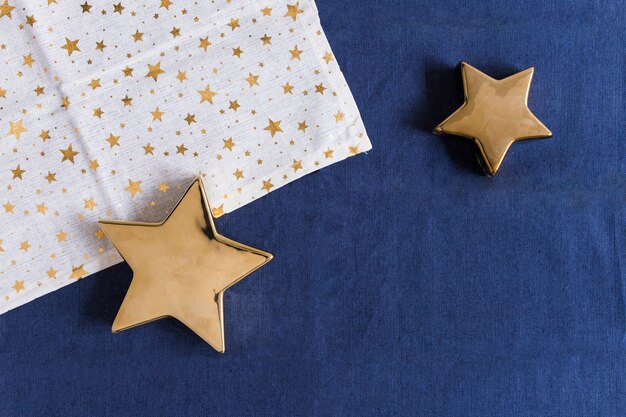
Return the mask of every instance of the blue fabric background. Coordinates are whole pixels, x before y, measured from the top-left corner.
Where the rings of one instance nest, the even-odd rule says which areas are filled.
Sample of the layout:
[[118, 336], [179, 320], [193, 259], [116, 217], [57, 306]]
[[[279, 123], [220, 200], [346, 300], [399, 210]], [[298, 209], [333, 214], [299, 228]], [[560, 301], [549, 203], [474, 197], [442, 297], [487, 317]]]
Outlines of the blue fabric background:
[[[358, 103], [375, 150], [307, 177], [217, 221], [224, 235], [275, 253], [274, 261], [226, 293], [226, 355], [219, 355], [177, 321], [163, 320], [115, 336], [109, 328], [132, 276], [127, 265], [114, 267], [0, 317], [0, 416], [410, 416], [626, 416], [625, 185], [626, 4], [622, 1], [513, 0], [461, 1], [318, 0], [322, 22]], [[462, 85], [456, 65], [462, 59], [498, 78], [533, 65], [537, 68], [529, 102], [534, 112], [554, 133], [554, 138], [514, 144], [496, 178], [482, 176], [472, 143], [458, 138], [433, 136], [429, 131], [462, 103]]]

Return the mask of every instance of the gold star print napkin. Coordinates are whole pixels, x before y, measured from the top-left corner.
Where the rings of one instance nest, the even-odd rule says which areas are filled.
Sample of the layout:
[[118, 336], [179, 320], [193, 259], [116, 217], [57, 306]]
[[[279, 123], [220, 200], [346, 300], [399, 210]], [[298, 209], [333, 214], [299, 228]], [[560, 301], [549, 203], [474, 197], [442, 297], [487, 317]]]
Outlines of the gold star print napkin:
[[244, 0], [185, 1], [169, 0], [63, 2], [55, 0], [0, 0], [0, 314], [122, 260], [96, 225], [98, 219], [133, 219], [139, 221], [158, 221], [163, 219], [195, 176], [203, 175], [215, 216], [232, 211], [308, 173], [371, 148], [358, 110], [321, 28], [314, 1]]

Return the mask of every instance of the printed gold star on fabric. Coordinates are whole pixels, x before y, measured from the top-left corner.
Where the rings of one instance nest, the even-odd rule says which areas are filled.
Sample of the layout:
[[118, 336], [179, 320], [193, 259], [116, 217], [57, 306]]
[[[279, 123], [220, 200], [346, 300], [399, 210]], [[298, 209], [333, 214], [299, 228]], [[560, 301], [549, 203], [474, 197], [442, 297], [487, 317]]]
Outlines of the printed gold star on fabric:
[[77, 39], [73, 41], [66, 37], [65, 40], [66, 41], [65, 45], [61, 46], [61, 48], [66, 50], [68, 52], [68, 56], [72, 55], [73, 52], [79, 52], [81, 51], [78, 46], [78, 44], [79, 40]]
[[287, 11], [285, 15], [285, 17], [290, 17], [293, 19], [294, 23], [297, 19], [298, 14], [304, 13], [303, 12], [303, 10], [299, 8], [299, 2], [296, 3], [292, 5], [290, 4], [287, 5]]
[[22, 133], [27, 132], [27, 130], [23, 125], [23, 119], [21, 119], [15, 122], [9, 122], [10, 127], [8, 132], [7, 134], [9, 135], [13, 135], [18, 141], [20, 138]]
[[[23, 179], [22, 176], [26, 171], [22, 169], [21, 168], [19, 164], [18, 164], [16, 168], [11, 170], [13, 177], [12, 179]], [[6, 209], [6, 206], [5, 207]]]
[[9, 0], [5, 0], [3, 4], [0, 5], [0, 19], [5, 16], [9, 18], [10, 19], [12, 19], [12, 12], [15, 8], [16, 7], [10, 5], [8, 1]]
[[275, 121], [268, 119], [268, 126], [263, 129], [266, 130], [270, 132], [272, 137], [273, 137], [279, 132], [283, 132], [283, 131], [280, 125], [281, 125], [281, 120]]
[[207, 51], [208, 48], [211, 44], [208, 39], [208, 36], [204, 38], [200, 38], [200, 43], [198, 47], [204, 50], [205, 51]]
[[546, 138], [553, 135], [529, 109], [527, 102], [534, 69], [530, 68], [501, 80], [497, 80], [485, 74], [468, 64], [463, 62], [461, 66], [465, 96], [465, 103], [454, 113], [435, 128], [435, 134], [451, 134], [472, 139], [476, 143], [483, 158], [484, 166], [489, 174], [494, 175], [498, 170], [509, 148], [515, 141], [533, 138]]
[[213, 91], [212, 92], [210, 86], [208, 83], [206, 87], [204, 90], [200, 90], [196, 91], [200, 94], [201, 98], [200, 104], [201, 103], [208, 102], [213, 105], [213, 97], [218, 94], [217, 93]]
[[135, 181], [130, 180], [132, 179], [128, 179], [128, 183], [129, 185], [124, 189], [129, 192], [131, 196], [131, 198], [134, 198], [137, 193], [141, 193], [143, 191], [140, 186], [142, 181], [141, 180]]
[[72, 144], [70, 144], [67, 149], [61, 150], [63, 149], [58, 150], [62, 153], [63, 156], [61, 162], [66, 161], [70, 161], [73, 165], [74, 161], [74, 157], [80, 153], [72, 149]]
[[165, 71], [161, 69], [160, 64], [161, 66], [161, 62], [160, 61], [153, 65], [149, 64], [148, 65], [149, 70], [145, 77], [152, 77], [155, 82], [158, 80], [158, 76], [164, 73], [165, 73]]
[[98, 224], [133, 270], [133, 279], [112, 326], [113, 332], [121, 331], [168, 316], [176, 318], [219, 352], [225, 352], [223, 295], [227, 289], [273, 259], [271, 254], [221, 236], [216, 230], [213, 219], [213, 212], [209, 206], [204, 188], [200, 180], [196, 179], [170, 215], [162, 223], [146, 223], [102, 221]]

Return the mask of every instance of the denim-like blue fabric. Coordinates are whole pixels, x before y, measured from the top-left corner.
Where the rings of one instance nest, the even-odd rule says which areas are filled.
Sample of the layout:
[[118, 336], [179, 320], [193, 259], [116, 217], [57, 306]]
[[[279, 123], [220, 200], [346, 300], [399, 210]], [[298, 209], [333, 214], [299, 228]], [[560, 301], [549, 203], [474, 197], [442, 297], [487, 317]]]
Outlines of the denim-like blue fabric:
[[[109, 329], [132, 275], [127, 265], [114, 267], [0, 317], [0, 417], [183, 416], [626, 416], [625, 183], [626, 2], [621, 1], [471, 0], [318, 0], [321, 20], [359, 106], [374, 147], [373, 151], [315, 173], [217, 221], [218, 228], [227, 236], [275, 253], [275, 260], [228, 291], [225, 298], [227, 354], [219, 355], [177, 321], [167, 319], [112, 336]], [[429, 131], [462, 103], [462, 87], [456, 64], [463, 59], [494, 77], [504, 77], [530, 66], [537, 67], [528, 104], [554, 134], [554, 138], [514, 144], [496, 178], [482, 176], [472, 143], [458, 138], [433, 136]]]

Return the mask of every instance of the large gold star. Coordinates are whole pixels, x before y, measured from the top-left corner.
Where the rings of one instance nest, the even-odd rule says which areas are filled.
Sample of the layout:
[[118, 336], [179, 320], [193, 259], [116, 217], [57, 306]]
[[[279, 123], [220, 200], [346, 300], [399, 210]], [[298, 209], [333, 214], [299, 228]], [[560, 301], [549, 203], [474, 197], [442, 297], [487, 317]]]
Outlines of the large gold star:
[[133, 279], [111, 329], [117, 332], [168, 316], [178, 319], [219, 352], [225, 352], [223, 295], [227, 289], [271, 260], [271, 254], [239, 243], [220, 235], [216, 230], [204, 187], [198, 177], [192, 184], [171, 214], [162, 223], [140, 223], [101, 221], [100, 226], [133, 271]]
[[527, 101], [534, 69], [530, 68], [501, 80], [494, 79], [466, 63], [462, 62], [461, 66], [465, 96], [465, 103], [454, 113], [434, 129], [436, 134], [451, 134], [466, 137], [475, 141], [483, 158], [486, 170], [492, 175], [497, 172], [511, 144], [518, 140], [550, 137], [552, 134], [528, 108]]
[[149, 70], [149, 71], [146, 75], [146, 77], [152, 77], [156, 82], [159, 75], [164, 73], [165, 71], [160, 68], [160, 66], [161, 62], [159, 61], [154, 65], [148, 64]]
[[69, 57], [74, 51], [78, 52], [82, 51], [78, 48], [78, 44], [79, 40], [77, 39], [73, 41], [66, 37], [65, 39], [66, 43], [65, 45], [61, 46], [61, 48], [67, 50]]

